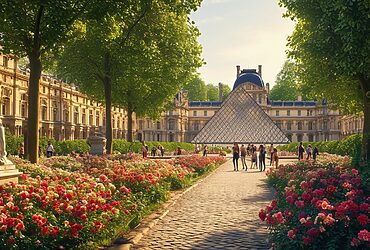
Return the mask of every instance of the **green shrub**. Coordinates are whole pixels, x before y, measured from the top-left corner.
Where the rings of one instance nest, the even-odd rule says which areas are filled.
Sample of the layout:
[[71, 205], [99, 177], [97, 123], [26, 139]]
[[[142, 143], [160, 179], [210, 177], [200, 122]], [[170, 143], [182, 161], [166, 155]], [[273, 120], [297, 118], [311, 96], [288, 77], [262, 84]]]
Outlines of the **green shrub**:
[[[341, 140], [331, 141], [309, 142], [304, 142], [303, 144], [306, 149], [309, 143], [312, 147], [316, 146], [319, 150], [319, 152], [324, 152], [341, 155], [346, 155], [350, 156], [355, 159], [359, 159], [361, 153], [362, 135], [356, 134], [344, 138]], [[296, 152], [299, 144], [298, 142], [295, 142], [285, 145], [278, 146], [279, 151], [283, 151]]]
[[[59, 141], [52, 138], [41, 137], [39, 141], [39, 145], [41, 148], [42, 155], [46, 153], [46, 149], [49, 141], [53, 144], [55, 151], [56, 155], [67, 155], [72, 152], [79, 153], [89, 152], [89, 148], [86, 139]], [[189, 143], [181, 142], [146, 142], [146, 143], [150, 149], [154, 147], [163, 146], [166, 152], [173, 152], [179, 147], [184, 150], [190, 152], [194, 151], [195, 148], [193, 144]], [[126, 140], [118, 139], [113, 139], [113, 152], [126, 153], [130, 151], [137, 153], [141, 151], [142, 144], [139, 142], [127, 142]], [[24, 142], [23, 136], [18, 137], [13, 135], [6, 129], [6, 148], [8, 153], [12, 155], [17, 155], [18, 151], [19, 145]]]

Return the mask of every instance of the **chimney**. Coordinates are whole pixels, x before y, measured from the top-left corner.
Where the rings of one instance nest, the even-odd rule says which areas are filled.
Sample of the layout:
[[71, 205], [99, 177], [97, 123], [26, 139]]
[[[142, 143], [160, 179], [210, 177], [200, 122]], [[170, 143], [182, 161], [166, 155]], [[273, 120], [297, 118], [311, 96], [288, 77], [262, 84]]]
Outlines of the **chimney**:
[[302, 96], [300, 94], [298, 97], [298, 101], [302, 101]]
[[237, 70], [237, 79], [239, 77], [240, 73], [240, 65], [238, 65], [236, 66]]
[[258, 65], [258, 73], [261, 78], [262, 78], [262, 65]]
[[223, 93], [222, 92], [222, 85], [221, 81], [218, 85], [218, 101], [221, 102], [222, 102]]
[[268, 96], [270, 91], [270, 87], [269, 83], [266, 83], [266, 88]]

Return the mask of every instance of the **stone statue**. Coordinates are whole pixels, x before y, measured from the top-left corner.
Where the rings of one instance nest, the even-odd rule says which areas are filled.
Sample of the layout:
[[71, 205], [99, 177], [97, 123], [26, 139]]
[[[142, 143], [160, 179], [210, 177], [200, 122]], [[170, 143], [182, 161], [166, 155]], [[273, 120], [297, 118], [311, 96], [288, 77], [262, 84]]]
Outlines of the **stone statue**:
[[7, 156], [6, 148], [5, 133], [5, 129], [1, 122], [0, 123], [0, 165], [10, 164], [9, 163], [9, 162], [6, 156]]

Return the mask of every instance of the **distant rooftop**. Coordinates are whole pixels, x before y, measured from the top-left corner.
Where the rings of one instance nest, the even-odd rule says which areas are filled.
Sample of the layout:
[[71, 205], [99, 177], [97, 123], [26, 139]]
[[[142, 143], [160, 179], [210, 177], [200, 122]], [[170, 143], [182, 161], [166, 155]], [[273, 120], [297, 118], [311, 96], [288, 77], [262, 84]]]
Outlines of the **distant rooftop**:
[[271, 106], [284, 106], [288, 107], [295, 106], [303, 106], [301, 107], [308, 106], [316, 106], [317, 103], [314, 101], [270, 101]]
[[236, 89], [240, 84], [247, 83], [247, 82], [252, 83], [262, 88], [264, 87], [264, 83], [261, 77], [257, 72], [255, 69], [243, 69], [241, 72], [241, 73], [236, 80], [234, 84], [233, 89]]
[[190, 107], [220, 107], [222, 104], [222, 102], [216, 101], [190, 101], [189, 104]]

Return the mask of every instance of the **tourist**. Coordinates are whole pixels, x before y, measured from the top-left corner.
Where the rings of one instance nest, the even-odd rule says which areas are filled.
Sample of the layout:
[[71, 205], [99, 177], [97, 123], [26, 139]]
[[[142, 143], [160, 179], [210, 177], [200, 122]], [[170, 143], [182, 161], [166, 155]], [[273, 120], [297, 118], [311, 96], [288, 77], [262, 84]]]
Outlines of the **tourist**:
[[270, 158], [270, 166], [274, 165], [273, 164], [273, 158], [274, 148], [272, 143], [269, 148]]
[[24, 153], [25, 149], [24, 148], [24, 144], [22, 143], [20, 143], [18, 151], [19, 158], [24, 159]]
[[49, 140], [48, 145], [46, 152], [46, 155], [48, 158], [52, 156], [53, 156], [54, 152], [54, 148], [51, 142]]
[[278, 152], [276, 148], [274, 148], [273, 158], [275, 165], [275, 166], [277, 169], [279, 165], [279, 161]]
[[263, 145], [260, 145], [259, 150], [259, 167], [260, 171], [265, 171], [266, 166], [265, 161], [265, 157], [266, 153], [265, 148]]
[[239, 154], [240, 150], [239, 152], [239, 147], [237, 143], [234, 143], [234, 145], [232, 149], [233, 153], [233, 161], [234, 171], [238, 171], [238, 164]]
[[143, 158], [147, 158], [148, 154], [148, 146], [144, 144], [146, 143], [143, 141], [142, 144], [142, 152]]
[[38, 152], [39, 157], [41, 157], [43, 155], [42, 151], [42, 147], [40, 146], [39, 145]]
[[246, 157], [247, 151], [244, 145], [243, 143], [242, 146], [240, 148], [240, 153], [243, 170], [245, 167], [246, 172], [247, 170]]
[[208, 154], [208, 147], [206, 144], [203, 149], [203, 156], [207, 156]]
[[178, 147], [176, 153], [176, 155], [181, 155], [182, 154], [181, 149], [182, 148]]
[[162, 158], [164, 155], [164, 151], [165, 151], [163, 146], [161, 145], [160, 144], [159, 148], [161, 156]]
[[200, 151], [200, 146], [198, 143], [195, 148], [195, 152], [197, 155]]
[[312, 147], [310, 143], [307, 148], [307, 155], [306, 160], [310, 160], [311, 159], [312, 151]]
[[304, 146], [303, 148], [303, 144], [301, 141], [300, 144], [298, 148], [298, 160], [303, 160], [303, 154], [305, 151]]
[[248, 144], [247, 149], [247, 156], [250, 156], [251, 152], [250, 153], [251, 149], [250, 144]]
[[151, 150], [151, 156], [154, 157], [156, 156], [156, 153], [157, 149], [154, 145]]
[[252, 145], [253, 151], [252, 149], [251, 163], [252, 161], [251, 168], [257, 168], [255, 169], [259, 168], [257, 166], [257, 152], [255, 151], [253, 146]]
[[317, 146], [315, 146], [313, 150], [313, 159], [315, 162], [318, 154], [319, 156], [319, 152]]

